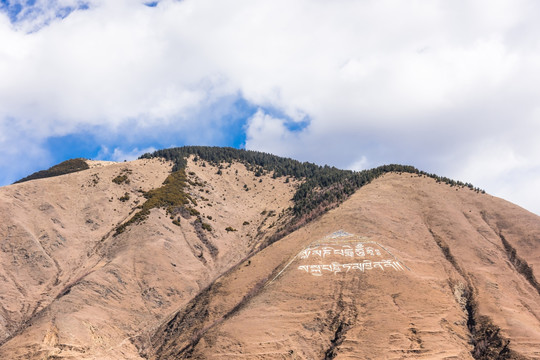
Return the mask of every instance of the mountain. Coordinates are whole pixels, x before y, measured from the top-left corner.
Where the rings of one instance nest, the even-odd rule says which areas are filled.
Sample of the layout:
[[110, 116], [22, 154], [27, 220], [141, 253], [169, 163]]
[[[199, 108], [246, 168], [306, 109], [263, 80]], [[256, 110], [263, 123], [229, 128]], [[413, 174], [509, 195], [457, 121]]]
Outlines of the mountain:
[[410, 166], [390, 165], [358, 173], [281, 158], [268, 154], [224, 148], [188, 147], [158, 151], [131, 162], [113, 163], [85, 160], [86, 165], [62, 171], [62, 175], [38, 178], [0, 188], [0, 359], [330, 359], [540, 359], [540, 283], [540, 218], [510, 203], [487, 194], [473, 186], [422, 172]]

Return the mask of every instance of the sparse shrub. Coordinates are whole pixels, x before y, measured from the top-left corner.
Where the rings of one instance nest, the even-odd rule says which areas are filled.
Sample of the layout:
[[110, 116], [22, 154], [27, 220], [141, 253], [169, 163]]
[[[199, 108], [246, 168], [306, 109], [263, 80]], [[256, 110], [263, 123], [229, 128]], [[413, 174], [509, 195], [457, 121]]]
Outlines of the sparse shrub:
[[237, 231], [236, 229], [230, 226], [228, 226], [225, 230], [228, 232], [233, 232]]
[[122, 202], [125, 202], [129, 200], [130, 198], [130, 197], [129, 193], [126, 192], [123, 196], [118, 199]]
[[202, 221], [201, 225], [204, 230], [211, 232], [212, 230], [212, 228], [210, 224], [203, 222]]
[[123, 183], [129, 184], [129, 180], [126, 174], [121, 174], [123, 175], [119, 175], [112, 179], [112, 182], [119, 185]]
[[246, 221], [244, 221], [243, 224], [245, 226], [250, 224], [250, 222]]
[[96, 186], [99, 182], [100, 179], [98, 175], [97, 174], [93, 174], [92, 180], [93, 186]]

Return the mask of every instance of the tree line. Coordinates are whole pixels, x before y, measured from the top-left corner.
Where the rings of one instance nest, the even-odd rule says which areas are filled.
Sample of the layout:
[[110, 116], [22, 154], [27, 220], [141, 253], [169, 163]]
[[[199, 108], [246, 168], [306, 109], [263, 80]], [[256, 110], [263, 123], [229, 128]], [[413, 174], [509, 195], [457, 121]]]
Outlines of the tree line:
[[293, 197], [294, 205], [292, 209], [294, 216], [298, 218], [321, 208], [328, 209], [343, 201], [364, 185], [389, 172], [410, 173], [433, 178], [440, 182], [454, 186], [467, 187], [478, 192], [483, 191], [469, 184], [421, 171], [412, 166], [395, 164], [384, 165], [371, 169], [359, 171], [343, 170], [329, 166], [321, 166], [308, 162], [303, 162], [262, 152], [226, 147], [191, 146], [180, 147], [160, 150], [142, 155], [141, 159], [161, 158], [174, 162], [173, 172], [185, 168], [187, 156], [193, 155], [196, 161], [205, 161], [213, 165], [219, 166], [223, 163], [240, 162], [259, 176], [264, 173], [272, 173], [273, 178], [286, 177], [291, 177], [302, 181]]

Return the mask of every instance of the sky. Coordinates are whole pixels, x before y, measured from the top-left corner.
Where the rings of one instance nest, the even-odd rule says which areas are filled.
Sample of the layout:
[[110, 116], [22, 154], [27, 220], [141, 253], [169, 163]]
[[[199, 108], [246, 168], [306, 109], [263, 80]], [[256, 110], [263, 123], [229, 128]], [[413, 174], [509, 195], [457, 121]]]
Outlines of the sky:
[[345, 169], [361, 170], [391, 163], [412, 165], [425, 171], [467, 182], [540, 215], [540, 2], [532, 0], [447, 1], [355, 0], [171, 0], [151, 1], [129, 0], [0, 0], [0, 185], [7, 185], [33, 172], [74, 157], [120, 161], [133, 159], [145, 152], [182, 145], [212, 145], [251, 149]]

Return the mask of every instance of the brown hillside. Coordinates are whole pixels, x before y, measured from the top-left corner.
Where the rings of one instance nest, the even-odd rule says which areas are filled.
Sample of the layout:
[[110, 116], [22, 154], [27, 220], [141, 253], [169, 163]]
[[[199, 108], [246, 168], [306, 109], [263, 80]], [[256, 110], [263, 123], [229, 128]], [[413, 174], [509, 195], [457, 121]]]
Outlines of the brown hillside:
[[[267, 236], [271, 235], [284, 218], [279, 219], [282, 211], [290, 206], [295, 184], [265, 176], [256, 178], [243, 165], [234, 164], [217, 175], [217, 167], [189, 164], [186, 170], [193, 185], [187, 190], [198, 205], [192, 205], [194, 213], [175, 214], [176, 226], [164, 209], [153, 209], [145, 223], [131, 225], [120, 235], [114, 236], [115, 228], [128, 220], [145, 200], [139, 190], [158, 189], [169, 174], [172, 164], [157, 160], [138, 160], [127, 163], [97, 166], [86, 171], [4, 187], [0, 191], [1, 241], [0, 296], [0, 358], [20, 359], [47, 358], [138, 358], [138, 350], [130, 343], [134, 336], [157, 325], [164, 316], [183, 306], [222, 273], [241, 260]], [[208, 224], [211, 231], [203, 229], [202, 224]]]
[[115, 229], [135, 214], [145, 200], [141, 191], [161, 188], [173, 164], [155, 159], [116, 164], [103, 163], [80, 172], [0, 188], [0, 359], [179, 359], [183, 358], [278, 359], [394, 359], [540, 358], [540, 276], [535, 270], [540, 267], [540, 218], [508, 202], [464, 188], [451, 187], [429, 178], [408, 174], [387, 174], [362, 188], [340, 206], [257, 253], [257, 247], [286, 223], [296, 183], [267, 175], [256, 177], [241, 164], [226, 165], [219, 176], [217, 167], [189, 160], [186, 170], [191, 201], [184, 211], [172, 214], [153, 208], [145, 222], [128, 225], [125, 231], [114, 237]]
[[[390, 174], [361, 189], [346, 202], [320, 219], [267, 248], [225, 276], [154, 332], [144, 351], [150, 359], [198, 358], [301, 359], [340, 359], [423, 358], [427, 359], [508, 358], [540, 358], [540, 295], [534, 280], [524, 274], [512, 259], [514, 251], [524, 264], [537, 268], [540, 257], [540, 222], [538, 217], [497, 198], [439, 184], [429, 178], [407, 175]], [[349, 257], [340, 253], [355, 250], [360, 244], [365, 250]], [[357, 235], [338, 236], [340, 228]], [[369, 246], [374, 255], [366, 254]]]

